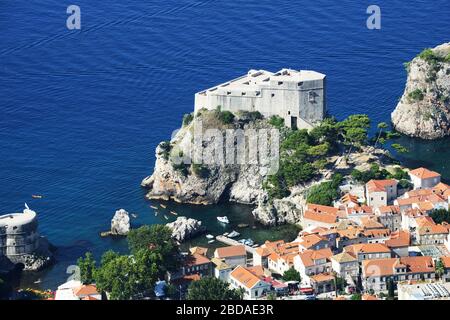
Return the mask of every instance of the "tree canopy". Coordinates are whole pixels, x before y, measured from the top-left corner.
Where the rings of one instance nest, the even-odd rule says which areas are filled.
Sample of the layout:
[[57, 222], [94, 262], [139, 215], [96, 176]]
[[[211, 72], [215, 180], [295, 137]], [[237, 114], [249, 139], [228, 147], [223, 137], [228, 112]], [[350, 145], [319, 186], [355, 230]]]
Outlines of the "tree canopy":
[[284, 272], [283, 276], [282, 274], [282, 279], [285, 281], [301, 281], [301, 277], [300, 274], [295, 268], [291, 267], [291, 268]]
[[243, 291], [230, 288], [228, 283], [221, 280], [217, 278], [211, 277], [204, 277], [199, 280], [191, 283], [188, 289], [187, 300], [243, 300]]

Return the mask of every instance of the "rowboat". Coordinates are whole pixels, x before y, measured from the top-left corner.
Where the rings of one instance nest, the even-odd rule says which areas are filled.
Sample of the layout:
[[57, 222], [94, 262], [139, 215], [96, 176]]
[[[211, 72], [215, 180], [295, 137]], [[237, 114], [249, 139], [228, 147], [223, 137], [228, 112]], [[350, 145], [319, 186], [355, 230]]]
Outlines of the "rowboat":
[[154, 206], [150, 206], [152, 209], [156, 209], [157, 211], [158, 207]]
[[227, 216], [222, 216], [224, 217], [217, 217], [217, 220], [222, 223], [229, 224], [229, 221]]
[[210, 239], [214, 239], [214, 236], [210, 234], [208, 234], [207, 233], [206, 238]]
[[167, 221], [169, 219], [167, 215], [164, 215], [164, 217]]
[[162, 208], [166, 208], [167, 206], [163, 204], [160, 204], [160, 205]]
[[176, 216], [178, 215], [176, 212], [172, 211], [170, 211], [170, 213]]

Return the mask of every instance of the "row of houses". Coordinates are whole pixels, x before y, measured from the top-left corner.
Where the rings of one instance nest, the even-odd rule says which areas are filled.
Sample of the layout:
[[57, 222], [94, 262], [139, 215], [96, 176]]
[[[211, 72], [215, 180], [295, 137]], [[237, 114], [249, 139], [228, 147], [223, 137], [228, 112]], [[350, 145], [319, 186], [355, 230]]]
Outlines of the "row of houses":
[[229, 283], [231, 287], [244, 289], [246, 299], [260, 298], [270, 291], [286, 289], [287, 284], [273, 278], [274, 274], [282, 275], [292, 267], [300, 273], [303, 286], [309, 286], [317, 293], [334, 291], [337, 277], [344, 279], [349, 290], [361, 289], [366, 292], [374, 292], [387, 291], [389, 282], [400, 283], [415, 281], [433, 281], [436, 277], [436, 265], [439, 260], [444, 264], [443, 280], [450, 280], [450, 226], [446, 223], [436, 224], [430, 216], [434, 210], [441, 209], [449, 210], [450, 187], [440, 181], [440, 175], [424, 168], [420, 168], [409, 172], [414, 189], [398, 194], [397, 180], [371, 180], [365, 186], [365, 200], [350, 193], [346, 194], [332, 206], [309, 204], [304, 208], [301, 223], [303, 230], [293, 242], [267, 241], [253, 252], [252, 265], [248, 265], [247, 253], [243, 245], [225, 247], [216, 249], [212, 258], [208, 259], [205, 248], [193, 247], [182, 271], [183, 277], [202, 276], [214, 276]]

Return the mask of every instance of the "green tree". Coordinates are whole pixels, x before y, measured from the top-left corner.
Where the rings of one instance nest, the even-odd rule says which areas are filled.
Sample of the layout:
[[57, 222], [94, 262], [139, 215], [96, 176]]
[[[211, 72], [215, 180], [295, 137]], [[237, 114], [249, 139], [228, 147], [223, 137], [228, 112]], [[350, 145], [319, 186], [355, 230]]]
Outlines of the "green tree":
[[443, 209], [437, 209], [439, 210], [435, 210], [430, 213], [430, 216], [433, 220], [434, 221], [439, 224], [443, 222], [445, 222], [450, 223], [450, 211]]
[[276, 293], [272, 292], [270, 292], [266, 295], [266, 299], [272, 301], [277, 299], [277, 297]]
[[114, 254], [108, 253], [102, 259], [102, 265], [95, 271], [95, 278], [97, 287], [100, 291], [109, 293], [112, 300], [129, 300], [140, 294], [145, 294], [152, 291], [158, 277], [158, 268], [161, 258], [159, 254], [150, 250], [143, 249], [138, 251], [132, 256]]
[[301, 281], [301, 277], [300, 274], [295, 268], [292, 267], [283, 273], [282, 279], [285, 281]]
[[351, 300], [362, 300], [362, 295], [358, 293], [356, 293], [351, 296]]
[[435, 273], [437, 278], [440, 279], [441, 279], [445, 271], [445, 267], [443, 262], [442, 259], [440, 259], [436, 261], [435, 268]]
[[183, 126], [186, 126], [190, 124], [194, 118], [194, 117], [193, 113], [188, 113], [190, 114], [185, 114], [183, 117]]
[[388, 124], [386, 122], [382, 122], [378, 124], [377, 127], [379, 130], [378, 136], [376, 141], [375, 142], [374, 146], [376, 146], [382, 135], [385, 129], [388, 128]]
[[96, 261], [95, 261], [91, 252], [86, 252], [84, 258], [80, 257], [77, 261], [77, 266], [78, 266], [80, 270], [81, 282], [84, 284], [91, 284], [95, 282], [95, 278], [94, 277], [96, 270]]
[[243, 292], [239, 290], [231, 289], [228, 283], [221, 280], [217, 278], [211, 277], [204, 277], [197, 281], [191, 283], [188, 289], [187, 300], [243, 300]]
[[390, 299], [394, 299], [395, 295], [395, 284], [392, 278], [389, 278], [389, 279], [387, 283], [388, 296]]
[[395, 143], [391, 145], [393, 149], [394, 148], [398, 153], [408, 153], [409, 151], [408, 149], [400, 144], [396, 143]]

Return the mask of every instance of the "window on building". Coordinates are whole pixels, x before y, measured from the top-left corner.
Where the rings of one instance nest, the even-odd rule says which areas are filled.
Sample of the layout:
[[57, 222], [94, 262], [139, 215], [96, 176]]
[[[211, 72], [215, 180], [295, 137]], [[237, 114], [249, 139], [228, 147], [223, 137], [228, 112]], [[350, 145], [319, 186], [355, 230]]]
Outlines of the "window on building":
[[276, 95], [273, 93], [272, 92], [271, 97], [274, 97]]
[[278, 85], [282, 85], [283, 83], [284, 82], [280, 81], [279, 80]]

